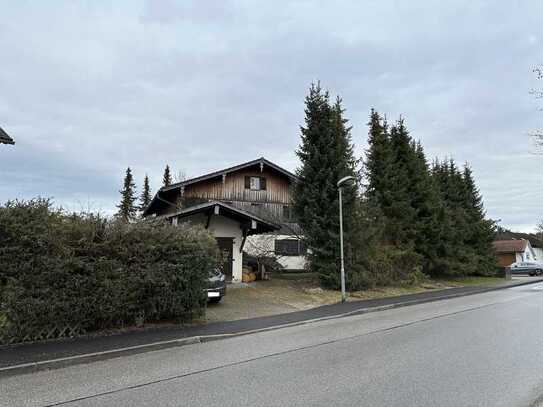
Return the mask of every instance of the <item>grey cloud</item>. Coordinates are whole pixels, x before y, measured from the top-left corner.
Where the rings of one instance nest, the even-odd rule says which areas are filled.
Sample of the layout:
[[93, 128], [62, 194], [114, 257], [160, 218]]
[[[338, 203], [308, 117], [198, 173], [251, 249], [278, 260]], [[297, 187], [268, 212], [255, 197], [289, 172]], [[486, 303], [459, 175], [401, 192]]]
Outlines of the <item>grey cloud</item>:
[[539, 42], [543, 35], [538, 19], [543, 5], [523, 3], [498, 7], [486, 2], [359, 2], [149, 1], [136, 8], [130, 3], [120, 5], [57, 3], [53, 6], [8, 3], [1, 6], [5, 17], [0, 23], [0, 49], [4, 50], [0, 72], [0, 124], [17, 139], [17, 146], [0, 148], [0, 200], [44, 194], [54, 196], [59, 203], [73, 205], [90, 197], [107, 212], [113, 212], [124, 168], [133, 166], [138, 184], [148, 172], [156, 189], [166, 162], [191, 176], [263, 155], [292, 170], [297, 164], [294, 151], [299, 141], [299, 126], [303, 121], [303, 99], [309, 84], [316, 80], [343, 97], [359, 155], [365, 149], [367, 116], [373, 106], [393, 120], [404, 114], [413, 137], [421, 139], [429, 157], [452, 155], [460, 162], [469, 161], [475, 172], [490, 216], [514, 227], [529, 231], [542, 216], [541, 158], [529, 154], [528, 130], [539, 127], [543, 116], [527, 91], [536, 85], [530, 67], [539, 62]]

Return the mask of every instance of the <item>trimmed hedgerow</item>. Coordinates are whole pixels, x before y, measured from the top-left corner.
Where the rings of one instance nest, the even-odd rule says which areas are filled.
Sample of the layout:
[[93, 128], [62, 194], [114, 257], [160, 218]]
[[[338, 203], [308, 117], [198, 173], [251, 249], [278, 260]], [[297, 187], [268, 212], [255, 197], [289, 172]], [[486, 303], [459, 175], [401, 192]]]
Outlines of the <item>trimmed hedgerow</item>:
[[162, 220], [154, 219], [128, 223], [108, 220], [98, 215], [86, 213], [70, 215], [53, 207], [48, 199], [36, 199], [28, 201], [12, 201], [0, 207], [0, 313], [4, 319], [4, 336], [11, 341], [42, 339], [47, 331], [49, 336], [67, 335], [64, 327], [84, 332], [166, 319], [186, 320], [203, 313], [205, 306], [204, 290], [207, 283], [207, 272], [216, 265], [218, 257], [216, 242], [210, 234], [201, 228], [186, 226], [172, 226]]

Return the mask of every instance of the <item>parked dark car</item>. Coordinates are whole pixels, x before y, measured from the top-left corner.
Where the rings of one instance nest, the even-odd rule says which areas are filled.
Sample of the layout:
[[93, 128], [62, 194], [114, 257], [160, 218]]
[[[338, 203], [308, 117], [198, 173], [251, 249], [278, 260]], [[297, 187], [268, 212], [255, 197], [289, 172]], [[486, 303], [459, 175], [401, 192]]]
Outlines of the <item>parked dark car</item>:
[[543, 275], [543, 263], [533, 262], [515, 262], [508, 267], [512, 274], [529, 274], [530, 276]]
[[220, 302], [222, 298], [226, 293], [226, 281], [224, 273], [219, 269], [215, 269], [209, 272], [208, 284], [207, 293], [208, 302], [216, 303]]

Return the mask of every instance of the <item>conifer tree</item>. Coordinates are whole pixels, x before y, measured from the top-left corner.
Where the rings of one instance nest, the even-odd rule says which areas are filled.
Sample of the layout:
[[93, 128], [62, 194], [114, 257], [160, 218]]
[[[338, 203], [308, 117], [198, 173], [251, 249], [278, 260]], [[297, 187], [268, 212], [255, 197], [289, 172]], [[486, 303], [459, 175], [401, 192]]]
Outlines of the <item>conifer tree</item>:
[[387, 192], [389, 205], [382, 208], [387, 221], [386, 234], [394, 245], [406, 247], [412, 247], [415, 235], [414, 226], [416, 213], [414, 208], [411, 206], [410, 187], [411, 187], [410, 172], [413, 165], [414, 154], [412, 146], [411, 139], [402, 119], [400, 119], [397, 124], [391, 127], [390, 134], [390, 138], [393, 162], [389, 171], [389, 189]]
[[410, 204], [414, 211], [414, 244], [416, 252], [420, 254], [424, 257], [424, 271], [431, 272], [439, 257], [438, 253], [441, 236], [442, 209], [440, 196], [437, 184], [433, 178], [424, 153], [424, 150], [420, 142], [412, 142], [412, 156], [409, 173], [409, 186]]
[[434, 269], [434, 274], [451, 275], [460, 275], [464, 273], [464, 264], [467, 262], [464, 241], [464, 235], [466, 228], [465, 224], [466, 220], [462, 202], [464, 194], [462, 190], [464, 187], [460, 173], [454, 161], [451, 159], [434, 163], [433, 172], [433, 177], [438, 186], [443, 207], [443, 213], [441, 219], [442, 231], [439, 249], [439, 260]]
[[443, 229], [440, 252], [440, 266], [436, 272], [442, 274], [459, 275], [480, 274], [484, 275], [493, 274], [496, 269], [496, 261], [492, 247], [496, 226], [494, 222], [486, 218], [481, 196], [474, 182], [471, 169], [466, 165], [462, 172], [457, 166], [454, 160], [450, 159], [439, 163], [435, 163], [433, 169], [433, 176], [439, 186], [445, 213], [442, 224]]
[[[309, 249], [308, 256], [309, 264], [312, 271], [318, 273], [322, 284], [327, 287], [338, 288], [340, 283], [339, 274], [339, 226], [337, 181], [346, 175], [356, 176], [355, 165], [350, 130], [344, 117], [340, 99], [332, 106], [329, 99], [329, 94], [321, 89], [320, 84], [312, 84], [305, 102], [305, 125], [301, 127], [301, 143], [297, 152], [302, 166], [296, 171], [301, 181], [295, 186], [294, 201], [294, 209], [303, 232], [306, 244]], [[356, 192], [356, 186], [344, 186], [345, 199], [343, 209], [346, 220], [352, 214]]]
[[389, 185], [393, 163], [392, 150], [386, 121], [381, 118], [378, 112], [372, 109], [370, 116], [368, 141], [369, 147], [366, 153], [366, 160], [364, 164], [364, 172], [367, 184], [366, 191], [366, 196], [380, 206], [386, 206], [390, 204], [389, 199], [387, 199], [387, 191], [391, 190]]
[[121, 195], [121, 202], [117, 206], [118, 210], [117, 217], [126, 222], [135, 219], [136, 215], [137, 209], [135, 205], [136, 199], [136, 187], [134, 182], [132, 172], [129, 166], [126, 171], [123, 183], [123, 189], [119, 191]]
[[424, 271], [429, 272], [439, 254], [437, 254], [441, 229], [440, 224], [441, 207], [438, 187], [431, 174], [422, 145], [412, 139], [402, 118], [388, 130], [376, 112], [372, 111], [369, 124], [370, 128], [369, 147], [365, 167], [368, 186], [366, 193], [367, 198], [376, 202], [384, 217], [384, 242], [404, 250], [413, 250], [424, 258]]
[[143, 188], [140, 197], [140, 201], [139, 210], [142, 212], [148, 207], [151, 201], [151, 193], [149, 179], [147, 174], [146, 174], [144, 179]]
[[165, 186], [166, 187], [171, 185], [172, 183], [172, 178], [169, 165], [166, 165], [163, 176], [163, 186]]
[[472, 273], [486, 275], [495, 273], [497, 264], [492, 244], [495, 236], [496, 230], [495, 222], [486, 218], [484, 207], [480, 193], [475, 184], [472, 171], [468, 164], [466, 164], [463, 171], [462, 178], [464, 185], [464, 206], [467, 219], [464, 243], [474, 251], [472, 262], [475, 268]]

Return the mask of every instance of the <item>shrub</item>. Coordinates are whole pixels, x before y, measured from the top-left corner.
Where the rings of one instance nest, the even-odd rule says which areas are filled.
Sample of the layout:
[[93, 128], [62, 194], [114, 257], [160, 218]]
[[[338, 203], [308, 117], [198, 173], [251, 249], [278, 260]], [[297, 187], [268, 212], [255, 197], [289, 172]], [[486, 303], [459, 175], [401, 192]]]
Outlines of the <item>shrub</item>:
[[203, 312], [205, 305], [204, 289], [207, 283], [207, 272], [216, 265], [218, 250], [214, 238], [204, 229], [186, 226], [172, 226], [162, 220], [152, 219], [129, 224], [105, 219], [95, 214], [68, 214], [52, 207], [49, 200], [36, 199], [29, 201], [13, 201], [0, 208], [0, 314], [4, 315], [7, 334], [11, 341], [41, 339], [46, 331], [49, 337], [63, 335], [63, 327], [76, 327], [78, 331], [89, 331], [125, 325], [141, 324], [145, 321], [167, 319], [185, 320]]
[[427, 278], [422, 272], [422, 256], [409, 249], [399, 249], [392, 246], [375, 247], [373, 254], [369, 256], [366, 264], [358, 266], [346, 275], [347, 280], [347, 284], [350, 290], [360, 290], [368, 288], [373, 288], [377, 286], [394, 285], [413, 285], [422, 281]]

